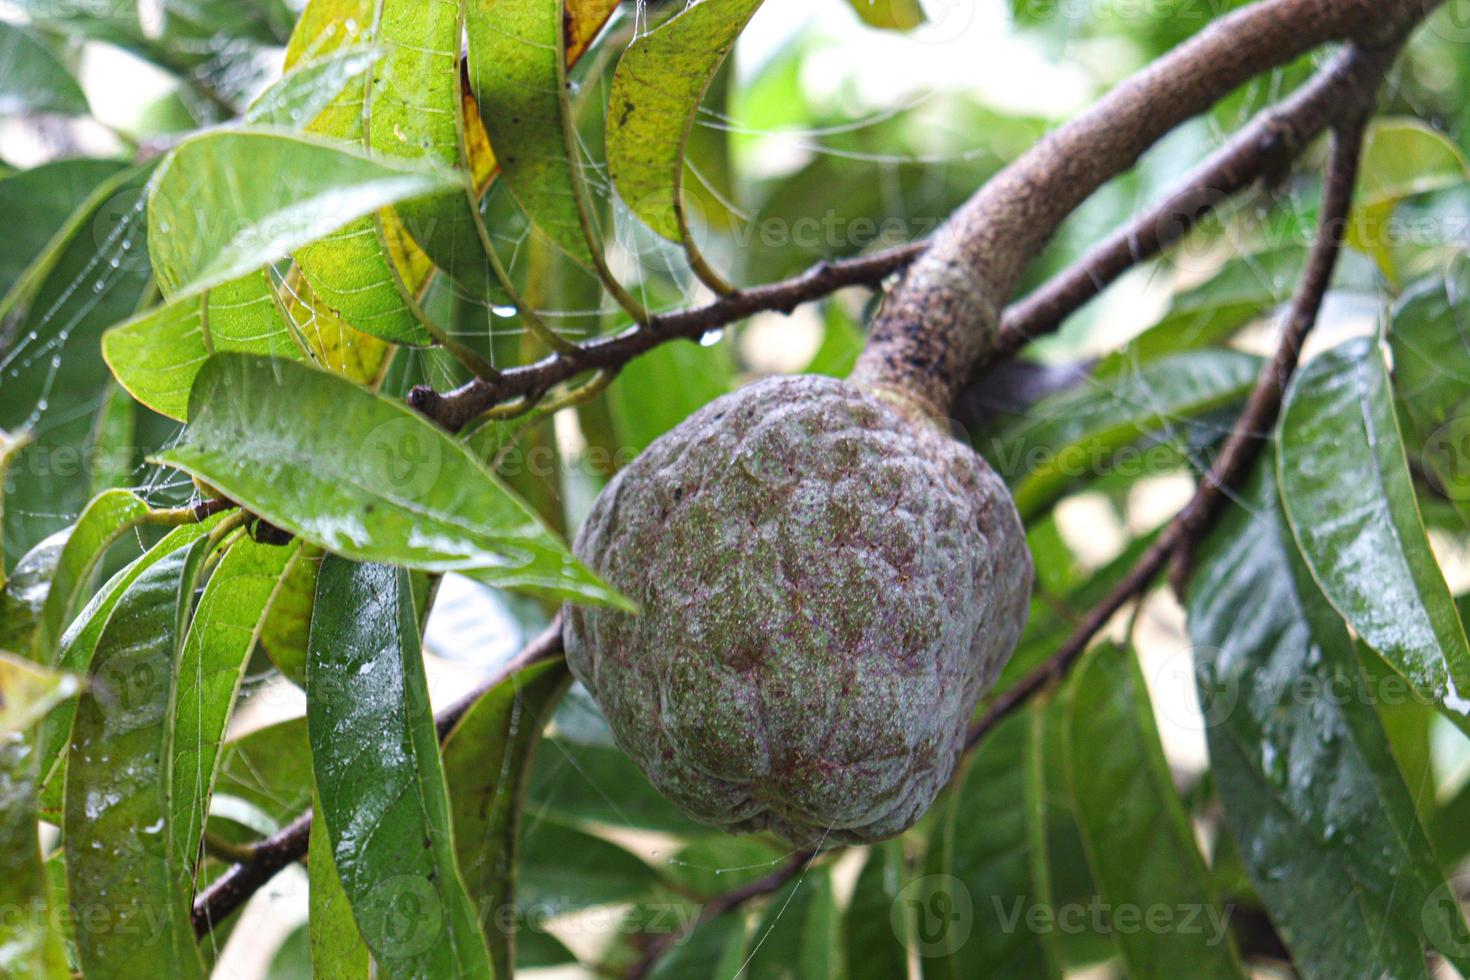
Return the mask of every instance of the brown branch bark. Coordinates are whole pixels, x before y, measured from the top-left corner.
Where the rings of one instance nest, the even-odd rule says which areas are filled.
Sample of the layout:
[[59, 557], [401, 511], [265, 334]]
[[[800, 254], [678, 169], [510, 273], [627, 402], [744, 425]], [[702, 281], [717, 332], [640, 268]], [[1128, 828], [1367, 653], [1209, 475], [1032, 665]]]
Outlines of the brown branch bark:
[[[193, 904], [192, 920], [197, 935], [203, 935], [242, 905], [281, 870], [305, 856], [309, 844], [312, 814], [307, 810], [276, 833], [252, 846], [252, 856], [250, 860], [233, 865], [198, 893]], [[562, 650], [561, 620], [558, 615], [549, 627], [529, 643], [510, 661], [461, 699], [435, 715], [436, 727], [441, 741], [447, 737], [457, 723], [477, 700], [501, 682], [533, 664], [560, 654]]]
[[1180, 123], [1199, 114], [1249, 79], [1331, 41], [1350, 40], [1366, 48], [1391, 47], [1435, 6], [1435, 0], [1264, 0], [1221, 18], [1113, 90], [1087, 112], [1060, 128], [988, 182], [938, 233], [932, 247], [909, 268], [875, 320], [853, 380], [909, 396], [942, 417], [979, 357], [996, 342], [1002, 308], [1012, 295], [1022, 271], [1050, 239], [1064, 219], [1103, 184], [1132, 167], [1146, 150]]
[[1181, 594], [1189, 573], [1188, 557], [1213, 525], [1224, 498], [1248, 473], [1278, 415], [1285, 386], [1296, 369], [1304, 340], [1316, 323], [1341, 250], [1357, 176], [1367, 107], [1359, 104], [1355, 118], [1335, 131], [1314, 246], [1286, 318], [1282, 338], [1272, 358], [1264, 365], [1240, 417], [1210, 469], [1204, 474], [1193, 497], [1103, 600], [1089, 611], [1075, 630], [1046, 662], [1005, 692], [969, 730], [966, 749], [974, 748], [998, 723], [1042, 689], [1058, 681], [1118, 611], [1144, 593], [1169, 561], [1183, 555], [1183, 561], [1175, 566], [1174, 586]]

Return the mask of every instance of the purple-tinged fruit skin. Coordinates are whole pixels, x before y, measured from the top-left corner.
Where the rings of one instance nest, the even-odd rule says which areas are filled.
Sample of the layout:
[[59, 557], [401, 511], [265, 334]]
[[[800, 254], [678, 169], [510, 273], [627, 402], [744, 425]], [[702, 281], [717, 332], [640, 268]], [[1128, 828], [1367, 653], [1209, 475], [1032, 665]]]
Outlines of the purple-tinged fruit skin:
[[796, 845], [870, 842], [894, 836], [917, 822], [952, 775], [973, 709], [1011, 654], [1025, 623], [1033, 570], [1019, 518], [1003, 483], [972, 450], [846, 382], [809, 375], [764, 380], [706, 406], [648, 448], [601, 493], [574, 544], [575, 553], [642, 608], [642, 615], [569, 605], [564, 633], [568, 664], [602, 708], [616, 739], [661, 792], [698, 820], [737, 833], [769, 830]]

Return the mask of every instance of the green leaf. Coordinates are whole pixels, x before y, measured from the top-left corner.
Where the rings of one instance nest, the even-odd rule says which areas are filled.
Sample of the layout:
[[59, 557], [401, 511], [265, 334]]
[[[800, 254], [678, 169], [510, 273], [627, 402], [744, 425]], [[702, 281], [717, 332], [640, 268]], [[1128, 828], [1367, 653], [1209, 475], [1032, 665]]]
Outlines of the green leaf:
[[33, 33], [12, 23], [0, 22], [0, 63], [6, 67], [0, 78], [0, 116], [20, 116], [31, 113], [54, 113], [68, 115], [87, 115], [90, 111], [87, 100], [77, 82], [49, 48]]
[[79, 213], [78, 202], [85, 202], [97, 187], [127, 167], [120, 161], [75, 158], [55, 161], [0, 179], [0, 213], [17, 217], [0, 243], [0, 298], [0, 312], [10, 309], [25, 285], [24, 279], [33, 281], [44, 275], [58, 256], [60, 246], [67, 240], [85, 211]]
[[[64, 822], [69, 890], [75, 901], [82, 896], [104, 897], [110, 914], [104, 925], [78, 930], [80, 963], [88, 977], [105, 978], [160, 974], [173, 977], [205, 976], [190, 917], [193, 854], [175, 851], [166, 788], [167, 717], [172, 674], [202, 563], [212, 546], [202, 539], [154, 564], [126, 590], [102, 633], [90, 673], [92, 692], [78, 706], [68, 756]], [[139, 943], [140, 932], [156, 938], [150, 944]]]
[[467, 130], [473, 121], [464, 119], [466, 107], [460, 88], [464, 9], [460, 3], [421, 3], [414, 0], [383, 0], [377, 39], [389, 52], [376, 69], [368, 92], [367, 143], [375, 153], [413, 159], [426, 158], [460, 170], [462, 178], [456, 190], [435, 197], [402, 203], [394, 210], [411, 238], [445, 271], [477, 298], [503, 302], [504, 291], [498, 287], [499, 262], [479, 214], [477, 195], [471, 185]]
[[176, 854], [194, 854], [199, 847], [215, 782], [220, 748], [248, 660], [271, 600], [287, 564], [300, 544], [276, 548], [244, 538], [232, 544], [209, 578], [191, 620], [177, 664], [170, 704], [165, 751], [170, 824]]
[[257, 837], [269, 835], [295, 818], [312, 803], [312, 759], [305, 717], [298, 717], [256, 730], [226, 743], [221, 752], [216, 783], [211, 805], [211, 824], [219, 816], [251, 827]]
[[32, 659], [46, 666], [58, 663], [59, 645], [63, 631], [91, 578], [91, 574], [108, 547], [122, 535], [145, 521], [151, 509], [142, 499], [127, 490], [110, 490], [94, 498], [88, 505], [66, 536], [36, 632], [32, 650]]
[[1419, 515], [1381, 346], [1366, 339], [1349, 342], [1310, 362], [1294, 380], [1286, 396], [1278, 432], [1277, 455], [1284, 508], [1304, 559], [1327, 599], [1355, 631], [1420, 693], [1441, 706], [1452, 720], [1470, 730], [1470, 643], [1429, 543]]
[[[313, 833], [309, 839], [308, 870], [310, 907], [308, 921], [311, 962], [316, 975], [334, 980], [368, 980], [371, 975], [371, 957], [354, 920], [351, 906], [338, 873], [327, 833]], [[319, 802], [314, 802], [313, 825], [326, 826]]]
[[802, 872], [769, 900], [751, 938], [754, 947], [744, 974], [753, 980], [782, 980], [793, 977], [803, 980], [834, 980], [846, 976], [842, 962], [839, 922], [830, 869], [823, 868]]
[[[182, 526], [172, 530], [150, 549], [114, 575], [89, 601], [61, 637], [57, 665], [63, 670], [82, 675], [90, 673], [95, 652], [103, 630], [121, 598], [139, 577], [159, 561], [203, 537], [221, 518], [217, 516], [204, 523]], [[76, 703], [66, 701], [43, 722], [41, 738], [41, 771], [46, 781], [42, 799], [48, 809], [60, 809], [63, 767], [57, 764], [69, 740], [76, 709]]]
[[108, 390], [109, 373], [100, 353], [99, 337], [105, 328], [134, 314], [150, 283], [148, 264], [142, 255], [143, 231], [138, 200], [149, 171], [147, 167], [121, 172], [97, 187], [67, 223], [66, 233], [19, 322], [8, 335], [16, 339], [0, 359], [0, 427], [11, 432], [26, 431], [33, 437], [6, 473], [4, 541], [12, 554], [21, 554], [48, 535], [72, 522], [85, 504], [91, 483], [91, 443], [96, 413]]
[[308, 681], [308, 723], [322, 824], [313, 831], [329, 835], [339, 876], [361, 933], [376, 960], [390, 975], [408, 977], [491, 977], [491, 967], [474, 908], [456, 867], [447, 793], [419, 643], [418, 624], [406, 571], [385, 565], [358, 564], [329, 555], [322, 565], [312, 626]]
[[[727, 914], [698, 925], [693, 932], [661, 957], [650, 974], [650, 980], [682, 980], [695, 977], [735, 977], [741, 975], [747, 959], [747, 922], [739, 914]], [[886, 980], [892, 980], [893, 975], [887, 975]]]
[[[421, 283], [407, 283], [406, 256], [390, 254], [387, 224], [392, 223], [396, 240], [396, 221], [390, 212], [382, 212], [350, 222], [332, 235], [297, 249], [292, 255], [310, 290], [324, 308], [362, 332], [397, 343], [426, 345], [431, 341], [414, 291]], [[378, 22], [378, 0], [311, 0], [291, 36], [286, 62], [288, 70], [305, 57], [320, 58], [336, 51], [374, 43]], [[354, 84], [307, 126], [307, 132], [354, 150], [367, 147], [366, 114], [367, 79], [362, 85]]]
[[445, 739], [443, 751], [445, 775], [449, 787], [457, 860], [489, 945], [496, 977], [512, 977], [515, 959], [514, 933], [505, 930], [506, 914], [514, 908], [516, 849], [520, 817], [531, 757], [553, 706], [567, 686], [569, 676], [563, 661], [555, 659], [516, 673], [479, 698]]
[[1420, 462], [1430, 478], [1465, 521], [1470, 522], [1470, 457], [1465, 439], [1470, 433], [1470, 350], [1460, 314], [1466, 289], [1470, 289], [1470, 261], [1456, 261], [1444, 278], [1431, 279], [1406, 292], [1391, 311], [1388, 339], [1393, 362], [1393, 380], [1408, 456]]
[[977, 446], [1011, 483], [1018, 511], [1028, 520], [1042, 513], [1077, 481], [1098, 478], [1118, 463], [1117, 454], [1148, 432], [1172, 433], [1191, 419], [1243, 399], [1253, 386], [1261, 364], [1259, 358], [1231, 351], [1205, 349], [1147, 361], [1124, 374], [1096, 380], [1046, 398], [1033, 405], [1022, 419]]
[[[1112, 912], [1112, 934], [1129, 978], [1217, 977], [1242, 979], [1246, 976], [1227, 930], [1228, 914], [1214, 890], [1182, 804], [1174, 790], [1142, 673], [1132, 652], [1105, 644], [1090, 654], [1068, 683], [1066, 765], [1088, 858], [1103, 899]], [[1145, 912], [1161, 905], [1189, 919], [1164, 928], [1137, 928]], [[1128, 923], [1123, 916], [1138, 916], [1138, 922]]]
[[733, 47], [738, 36], [758, 8], [762, 0], [700, 0], [689, 5], [655, 29], [637, 38], [622, 56], [614, 72], [609, 98], [606, 165], [618, 192], [631, 211], [658, 234], [675, 241], [686, 237], [682, 194], [686, 145], [702, 98], [716, 72]]
[[260, 647], [284, 677], [304, 689], [309, 629], [317, 578], [323, 555], [322, 550], [307, 543], [294, 555], [282, 577], [282, 582], [273, 599], [259, 638]]
[[267, 127], [294, 131], [302, 129], [340, 98], [347, 87], [353, 84], [361, 85], [369, 71], [383, 54], [379, 49], [358, 47], [334, 51], [318, 59], [296, 64], [252, 102], [240, 120], [244, 125]]
[[1413, 196], [1464, 184], [1470, 175], [1470, 166], [1454, 141], [1421, 120], [1413, 118], [1384, 118], [1376, 121], [1370, 128], [1365, 141], [1357, 191], [1347, 231], [1347, 242], [1355, 248], [1374, 257], [1385, 275], [1394, 283], [1398, 279], [1392, 248], [1397, 234], [1391, 226], [1393, 215], [1399, 204]]
[[885, 30], [907, 31], [926, 23], [926, 15], [920, 0], [849, 0], [849, 5], [864, 23]]
[[1300, 972], [1309, 979], [1360, 976], [1426, 977], [1422, 946], [1426, 937], [1462, 970], [1470, 937], [1429, 845], [1369, 697], [1348, 631], [1320, 594], [1300, 560], [1279, 506], [1269, 461], [1261, 465], [1240, 506], [1231, 506], [1204, 545], [1188, 597], [1189, 630], [1213, 773], [1230, 830], [1253, 883]]
[[133, 464], [133, 453], [136, 446], [137, 421], [134, 400], [117, 384], [108, 384], [105, 398], [95, 417], [91, 446], [95, 458], [90, 476], [91, 491], [94, 496], [115, 489], [122, 489], [132, 484]]
[[870, 848], [844, 917], [845, 955], [849, 980], [889, 980], [907, 975], [908, 950], [913, 941], [913, 913], [901, 897], [910, 879], [901, 839], [894, 839]]
[[509, 189], [533, 223], [570, 256], [590, 266], [593, 259], [584, 229], [585, 199], [581, 188], [578, 162], [571, 156], [576, 146], [567, 98], [565, 0], [470, 0], [465, 7], [469, 49], [469, 79], [494, 151]]
[[623, 445], [641, 451], [661, 435], [675, 427], [697, 409], [731, 390], [736, 374], [728, 344], [705, 347], [686, 340], [662, 345], [628, 364], [608, 392], [608, 398], [619, 440]]
[[[221, 353], [210, 360], [200, 372], [191, 397], [190, 422], [179, 445], [159, 456], [161, 461], [203, 479], [252, 512], [326, 550], [358, 560], [390, 562], [428, 571], [460, 571], [485, 583], [555, 597], [627, 607], [625, 601], [573, 558], [545, 526], [457, 441], [403, 404], [376, 396], [346, 380], [295, 362]], [[361, 434], [344, 441], [343, 433]]]
[[39, 721], [55, 706], [78, 693], [81, 688], [78, 679], [73, 675], [48, 669], [4, 651], [0, 651], [0, 737], [23, 732]]
[[534, 911], [542, 919], [562, 913], [630, 902], [650, 895], [660, 882], [654, 870], [629, 851], [600, 837], [545, 819], [526, 820], [520, 834], [519, 881], [515, 898], [517, 909]]
[[527, 793], [531, 811], [564, 822], [591, 820], [617, 827], [629, 827], [695, 838], [718, 832], [693, 820], [662, 796], [627, 754], [618, 748], [598, 708], [583, 688], [575, 685], [560, 702], [551, 733], [535, 756]]
[[1054, 923], [1038, 922], [1039, 915], [1053, 913], [1045, 844], [1045, 809], [1039, 752], [1042, 728], [1040, 711], [1032, 709], [1012, 715], [989, 734], [967, 761], [951, 792], [930, 842], [925, 876], [910, 884], [901, 899], [913, 916], [913, 941], [925, 964], [925, 976], [938, 978], [1001, 977], [1061, 977]]
[[[385, 160], [308, 138], [271, 132], [223, 131], [191, 137], [169, 154], [152, 179], [148, 204], [150, 257], [161, 289], [172, 300], [234, 280], [391, 203], [456, 187], [454, 176], [439, 169]], [[232, 216], [228, 223], [217, 220], [221, 213]]]

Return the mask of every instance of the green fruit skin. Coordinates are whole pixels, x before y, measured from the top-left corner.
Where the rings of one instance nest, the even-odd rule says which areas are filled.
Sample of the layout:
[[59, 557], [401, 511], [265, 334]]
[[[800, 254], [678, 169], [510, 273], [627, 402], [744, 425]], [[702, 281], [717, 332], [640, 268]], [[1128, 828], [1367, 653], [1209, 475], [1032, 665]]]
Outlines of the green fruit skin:
[[764, 380], [709, 404], [650, 447], [603, 490], [575, 542], [575, 553], [642, 608], [641, 615], [568, 605], [565, 632], [568, 664], [601, 707], [616, 739], [660, 791], [696, 819], [735, 833], [769, 830], [795, 845], [872, 842], [899, 834], [922, 816], [953, 773], [975, 705], [1011, 654], [1024, 625], [1034, 573], [1019, 518], [1003, 483], [973, 450], [844, 381], [800, 375]]

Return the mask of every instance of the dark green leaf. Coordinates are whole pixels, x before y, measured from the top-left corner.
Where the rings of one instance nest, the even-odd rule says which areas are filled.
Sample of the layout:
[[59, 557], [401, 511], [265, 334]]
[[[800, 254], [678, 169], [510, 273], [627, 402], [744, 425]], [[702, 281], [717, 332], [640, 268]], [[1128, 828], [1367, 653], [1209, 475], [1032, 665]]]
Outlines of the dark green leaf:
[[902, 841], [894, 839], [871, 848], [856, 882], [851, 901], [844, 918], [845, 953], [849, 980], [889, 980], [907, 975], [908, 952], [913, 940], [913, 910], [905, 904], [902, 897], [910, 879]]
[[[160, 456], [161, 461], [201, 478], [272, 523], [334, 553], [359, 560], [390, 562], [428, 571], [460, 571], [487, 584], [627, 608], [627, 603], [576, 560], [537, 517], [455, 439], [401, 403], [378, 397], [344, 379], [297, 362], [229, 354], [216, 355], [201, 370], [191, 397], [190, 423], [180, 444]], [[343, 432], [362, 434], [356, 439], [343, 439]]]
[[839, 921], [830, 870], [823, 868], [804, 871], [768, 900], [765, 910], [750, 939], [753, 948], [744, 974], [754, 980], [835, 980], [846, 975], [843, 967]]
[[977, 446], [1012, 484], [1017, 507], [1024, 518], [1035, 517], [1079, 480], [1100, 478], [1114, 464], [1118, 452], [1148, 433], [1189, 427], [1192, 419], [1244, 398], [1254, 384], [1261, 361], [1253, 356], [1222, 350], [1209, 350], [1181, 354], [1146, 362], [1125, 374], [1099, 379], [1044, 399], [1032, 406], [1021, 420]]
[[[1177, 976], [1242, 978], [1246, 976], [1227, 930], [1228, 916], [1212, 886], [1183, 806], [1176, 794], [1159, 739], [1145, 682], [1133, 653], [1107, 644], [1090, 653], [1069, 682], [1067, 712], [1067, 769], [1091, 868], [1111, 915], [1111, 931], [1129, 978], [1171, 980]], [[1143, 918], [1162, 906], [1170, 917], [1161, 927]]]
[[72, 522], [85, 504], [91, 483], [91, 445], [96, 414], [109, 388], [109, 372], [100, 355], [99, 337], [105, 328], [133, 314], [150, 283], [147, 260], [142, 255], [144, 239], [140, 197], [148, 169], [121, 172], [98, 187], [68, 223], [68, 231], [13, 334], [15, 341], [0, 357], [0, 430], [29, 432], [33, 441], [22, 449], [6, 473], [4, 532], [6, 552], [21, 555], [44, 537]]
[[78, 211], [78, 202], [85, 202], [95, 188], [124, 169], [126, 165], [118, 161], [76, 158], [56, 161], [0, 179], [0, 212], [17, 217], [0, 243], [0, 298], [0, 310], [9, 310], [23, 286], [22, 276], [31, 281], [43, 275], [57, 256], [60, 245], [71, 235], [69, 226], [87, 215], [85, 209]]
[[938, 978], [1001, 977], [1061, 977], [1045, 849], [1044, 802], [1038, 754], [1041, 731], [1040, 712], [1032, 710], [1015, 714], [990, 733], [971, 756], [952, 790], [930, 842], [925, 876], [915, 880], [899, 898], [912, 916], [913, 944], [925, 962], [925, 975]]
[[[68, 756], [64, 822], [69, 890], [75, 901], [87, 896], [103, 902], [108, 915], [102, 926], [78, 930], [78, 950], [86, 976], [101, 978], [159, 975], [182, 978], [205, 975], [189, 913], [194, 854], [175, 850], [168, 803], [165, 752], [171, 680], [200, 569], [212, 545], [202, 540], [155, 563], [126, 590], [102, 632], [90, 672], [92, 691], [78, 706]], [[152, 943], [139, 943], [139, 933], [155, 937]]]
[[313, 617], [308, 672], [308, 723], [322, 824], [313, 831], [329, 835], [339, 876], [359, 928], [376, 961], [393, 976], [490, 978], [491, 968], [475, 911], [456, 866], [447, 793], [419, 643], [418, 624], [406, 571], [383, 565], [357, 564], [330, 555], [322, 565]]
[[86, 115], [89, 111], [87, 100], [79, 85], [52, 51], [33, 33], [12, 23], [0, 22], [0, 64], [6, 67], [0, 78], [0, 116], [19, 116], [31, 113], [56, 113], [70, 115]]
[[517, 907], [542, 919], [563, 913], [628, 902], [648, 895], [659, 882], [656, 873], [634, 854], [606, 840], [549, 820], [532, 818], [526, 820], [520, 835], [520, 879], [516, 896]]
[[1354, 630], [1422, 694], [1433, 699], [1462, 727], [1470, 727], [1470, 644], [1421, 523], [1381, 346], [1365, 339], [1342, 345], [1309, 363], [1294, 380], [1286, 397], [1279, 429], [1277, 453], [1284, 509], [1307, 564], [1326, 597]]
[[529, 762], [554, 704], [569, 682], [564, 661], [554, 660], [520, 671], [490, 690], [473, 705], [446, 738], [443, 753], [458, 863], [487, 939], [496, 976], [512, 977], [515, 958], [514, 933], [505, 927], [515, 902], [516, 844]]
[[1280, 510], [1269, 463], [1261, 466], [1241, 506], [1230, 508], [1203, 548], [1189, 596], [1189, 628], [1212, 768], [1229, 827], [1255, 887], [1304, 977], [1362, 976], [1426, 977], [1422, 946], [1426, 938], [1460, 966], [1470, 939], [1437, 865], [1364, 684], [1350, 636], [1301, 563]]
[[1440, 492], [1450, 500], [1465, 521], [1470, 521], [1470, 458], [1465, 437], [1470, 436], [1470, 337], [1463, 326], [1462, 311], [1466, 290], [1470, 288], [1470, 263], [1462, 259], [1454, 264], [1444, 277], [1430, 280], [1407, 292], [1392, 309], [1388, 337], [1393, 360], [1393, 381], [1404, 429], [1405, 448], [1411, 460], [1419, 460]]

